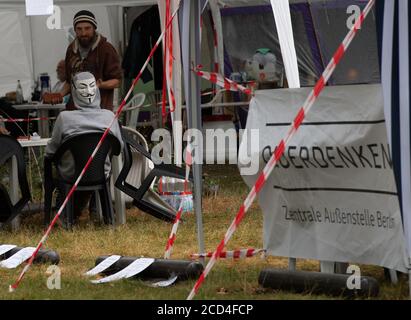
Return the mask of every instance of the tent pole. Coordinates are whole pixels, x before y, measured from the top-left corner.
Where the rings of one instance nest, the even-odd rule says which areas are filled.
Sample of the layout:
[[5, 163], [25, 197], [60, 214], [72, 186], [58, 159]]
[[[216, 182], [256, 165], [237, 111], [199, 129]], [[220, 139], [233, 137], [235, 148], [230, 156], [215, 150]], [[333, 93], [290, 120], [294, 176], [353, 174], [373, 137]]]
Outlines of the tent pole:
[[[190, 129], [197, 129], [201, 133], [201, 119], [200, 96], [200, 81], [197, 75], [191, 72], [191, 63], [198, 64], [200, 60], [200, 5], [199, 0], [183, 0], [183, 23], [181, 36], [185, 91], [188, 120], [188, 125]], [[202, 218], [202, 165], [194, 160], [193, 168], [194, 188], [194, 207], [196, 215], [199, 252], [205, 252]], [[204, 258], [199, 260], [204, 264]], [[194, 159], [199, 158], [194, 155]]]
[[[409, 272], [409, 276], [408, 274], [409, 278], [409, 298], [411, 301], [411, 267], [410, 267]], [[411, 258], [409, 258], [409, 262], [410, 266], [411, 266]]]
[[[36, 79], [35, 68], [34, 54], [33, 37], [33, 31], [32, 20], [31, 16], [28, 16], [29, 21], [30, 37], [31, 55], [31, 60], [32, 74], [32, 78], [33, 82], [36, 82], [37, 78]], [[34, 90], [36, 89], [35, 87]]]
[[[200, 252], [205, 252], [202, 218], [202, 163], [194, 163], [193, 167], [194, 181], [194, 193], [195, 197], [194, 199], [195, 203], [194, 203], [197, 221], [197, 229], [199, 248]], [[194, 65], [200, 64], [200, 0], [194, 0], [192, 3], [192, 11], [190, 15], [190, 25], [192, 26], [190, 34], [190, 61], [194, 61]], [[192, 109], [191, 118], [191, 128], [195, 128], [201, 132], [202, 128], [201, 120], [200, 81], [199, 77], [192, 72], [190, 72], [191, 84], [191, 111]], [[202, 259], [201, 262], [204, 264], [206, 260]]]

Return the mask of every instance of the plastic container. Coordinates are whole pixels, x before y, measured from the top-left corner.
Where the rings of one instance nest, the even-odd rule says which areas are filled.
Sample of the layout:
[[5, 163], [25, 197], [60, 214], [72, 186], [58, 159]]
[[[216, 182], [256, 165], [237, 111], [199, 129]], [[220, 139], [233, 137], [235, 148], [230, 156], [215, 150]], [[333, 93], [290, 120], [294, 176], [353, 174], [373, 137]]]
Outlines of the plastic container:
[[50, 78], [48, 74], [49, 73], [44, 73], [40, 74], [41, 91], [41, 95], [42, 97], [44, 93], [52, 91], [51, 90], [50, 82]]
[[183, 212], [193, 211], [193, 199], [191, 185], [189, 182], [186, 187], [184, 180], [171, 177], [161, 177], [158, 184], [159, 194], [162, 199], [170, 205], [176, 210], [180, 209], [180, 205], [182, 205]]

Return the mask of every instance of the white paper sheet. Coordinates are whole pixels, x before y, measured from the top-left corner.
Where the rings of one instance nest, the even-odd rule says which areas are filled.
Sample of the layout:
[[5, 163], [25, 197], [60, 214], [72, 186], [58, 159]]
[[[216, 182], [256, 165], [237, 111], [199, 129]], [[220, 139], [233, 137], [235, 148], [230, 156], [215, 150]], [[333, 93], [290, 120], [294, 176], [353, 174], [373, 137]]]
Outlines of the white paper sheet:
[[96, 275], [106, 270], [121, 258], [121, 256], [117, 255], [111, 255], [96, 266], [92, 269], [85, 273], [86, 276], [91, 276]]
[[151, 265], [155, 260], [156, 259], [150, 258], [141, 258], [136, 260], [128, 266], [122, 270], [114, 274], [104, 278], [97, 280], [92, 280], [91, 282], [95, 284], [104, 283], [105, 283], [131, 277], [141, 272]]
[[19, 265], [31, 257], [36, 248], [32, 247], [27, 247], [17, 252], [17, 253], [5, 260], [0, 262], [0, 267], [11, 269], [18, 267]]
[[26, 16], [45, 15], [52, 15], [53, 13], [53, 0], [26, 0]]
[[170, 278], [171, 279], [156, 282], [154, 283], [149, 283], [147, 284], [151, 287], [166, 287], [170, 286], [175, 283], [176, 279], [177, 281], [178, 276], [174, 276]]
[[0, 255], [2, 255], [6, 253], [12, 249], [16, 247], [16, 245], [12, 245], [6, 244], [4, 245], [0, 245]]

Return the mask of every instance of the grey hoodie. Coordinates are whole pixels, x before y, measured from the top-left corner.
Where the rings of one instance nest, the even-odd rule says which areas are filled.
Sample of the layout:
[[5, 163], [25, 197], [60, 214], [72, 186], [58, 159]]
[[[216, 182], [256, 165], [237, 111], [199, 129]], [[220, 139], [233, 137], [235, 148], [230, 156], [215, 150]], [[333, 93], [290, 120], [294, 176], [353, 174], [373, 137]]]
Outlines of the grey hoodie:
[[[79, 100], [77, 91], [72, 84], [72, 94], [74, 103], [78, 110], [70, 111], [62, 111], [57, 118], [54, 126], [52, 136], [45, 149], [46, 156], [51, 157], [57, 150], [60, 145], [68, 138], [81, 133], [92, 132], [104, 132], [108, 127], [114, 117], [114, 113], [106, 109], [100, 109], [100, 97], [99, 90], [97, 90], [95, 99], [91, 104], [87, 104]], [[74, 163], [71, 154], [66, 154], [62, 159], [59, 169], [64, 178], [74, 173]], [[116, 120], [110, 130], [113, 135], [120, 141], [122, 148], [123, 144], [119, 125]], [[82, 72], [77, 74], [73, 77], [73, 81], [94, 78], [93, 74], [86, 72]], [[105, 168], [106, 175], [108, 176], [110, 171], [110, 162], [107, 160]], [[84, 150], [91, 154], [93, 150]]]

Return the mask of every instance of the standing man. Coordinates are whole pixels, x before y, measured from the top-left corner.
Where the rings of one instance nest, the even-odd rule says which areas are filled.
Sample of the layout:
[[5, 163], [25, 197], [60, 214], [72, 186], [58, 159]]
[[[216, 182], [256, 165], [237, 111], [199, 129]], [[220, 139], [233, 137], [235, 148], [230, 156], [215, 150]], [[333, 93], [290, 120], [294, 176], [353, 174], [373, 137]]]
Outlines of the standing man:
[[[93, 74], [97, 81], [97, 85], [101, 95], [101, 107], [113, 111], [113, 101], [114, 89], [119, 87], [122, 76], [122, 71], [120, 62], [120, 58], [114, 47], [107, 40], [107, 39], [97, 32], [97, 22], [93, 13], [86, 10], [80, 10], [74, 17], [73, 24], [76, 35], [76, 38], [68, 47], [65, 60], [67, 82], [62, 91], [60, 91], [62, 97], [70, 93], [71, 88], [70, 83], [74, 75], [80, 72], [89, 72]], [[66, 110], [76, 110], [71, 97], [66, 106]]]

